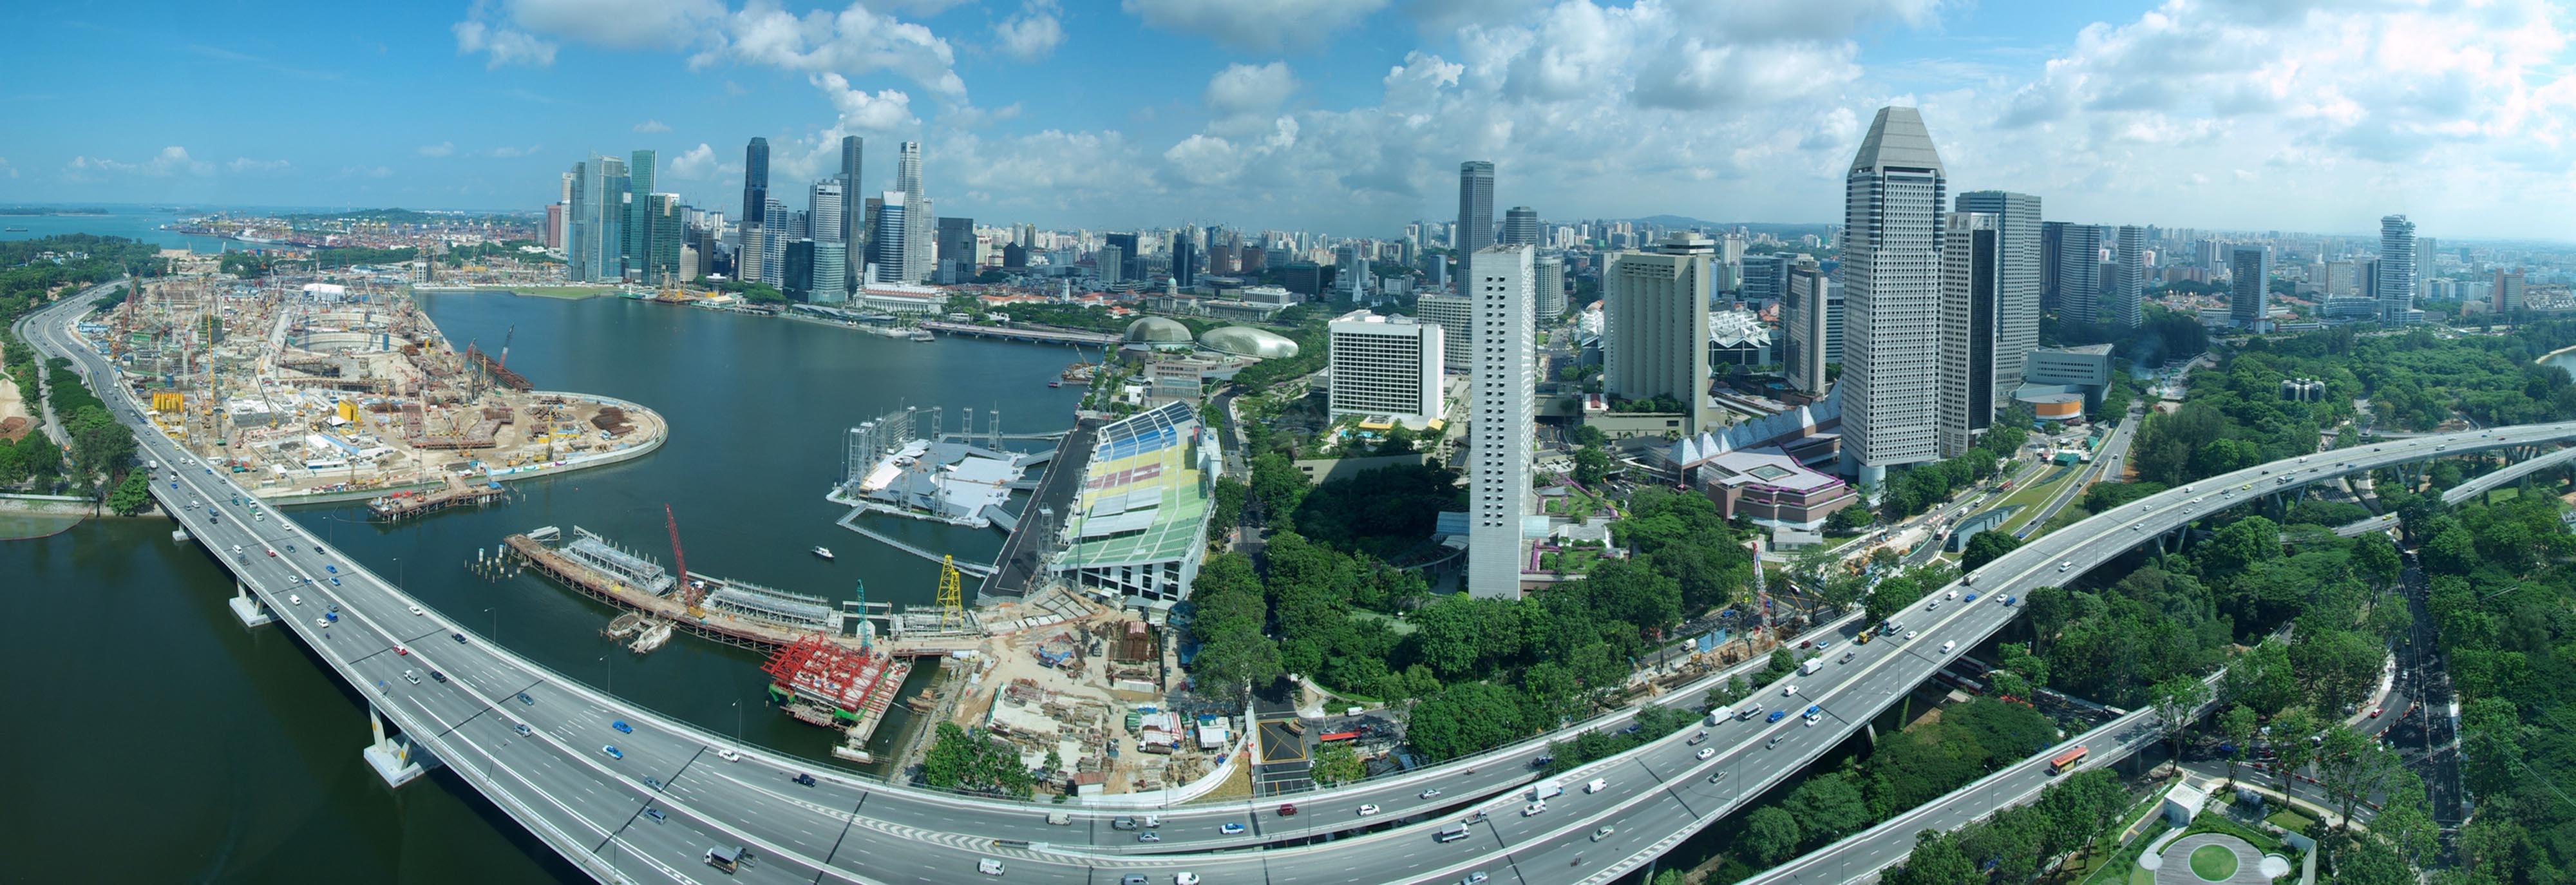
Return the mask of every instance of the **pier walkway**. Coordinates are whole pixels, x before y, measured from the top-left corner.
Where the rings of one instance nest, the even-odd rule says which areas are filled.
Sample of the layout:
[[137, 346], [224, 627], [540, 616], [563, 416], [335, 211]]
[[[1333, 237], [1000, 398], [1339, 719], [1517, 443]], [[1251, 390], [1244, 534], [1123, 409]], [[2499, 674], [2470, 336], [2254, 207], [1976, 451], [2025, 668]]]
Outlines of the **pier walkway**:
[[[945, 556], [902, 542], [882, 533], [856, 524], [855, 520], [866, 510], [854, 510], [838, 521], [838, 525], [873, 540], [893, 548], [925, 559], [935, 563], [947, 561]], [[995, 571], [993, 565], [957, 559], [954, 564], [959, 571], [983, 577]]]
[[1117, 346], [1122, 340], [1120, 335], [1068, 330], [994, 327], [935, 321], [923, 321], [917, 327], [943, 334], [960, 335], [1053, 344], [1070, 344], [1107, 347]]

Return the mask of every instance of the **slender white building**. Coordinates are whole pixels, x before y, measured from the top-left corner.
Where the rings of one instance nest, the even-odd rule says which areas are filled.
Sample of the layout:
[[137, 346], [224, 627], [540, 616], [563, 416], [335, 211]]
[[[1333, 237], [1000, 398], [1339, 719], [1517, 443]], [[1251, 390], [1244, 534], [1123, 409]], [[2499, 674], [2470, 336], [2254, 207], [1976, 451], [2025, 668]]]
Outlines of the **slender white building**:
[[1839, 270], [1846, 311], [1840, 402], [1845, 469], [1867, 488], [1883, 484], [1887, 467], [1934, 460], [1938, 453], [1935, 421], [1939, 339], [1939, 241], [1947, 181], [1938, 155], [1916, 108], [1888, 107], [1879, 110], [1847, 174], [1845, 223]]
[[2144, 295], [2147, 275], [2145, 233], [2141, 226], [2125, 225], [2118, 228], [2115, 236], [2113, 272], [2103, 304], [2103, 321], [2120, 328], [2140, 328], [2143, 324]]
[[905, 194], [904, 250], [901, 254], [900, 278], [905, 282], [919, 283], [928, 279], [934, 267], [934, 220], [932, 207], [923, 190], [921, 144], [908, 140], [899, 145], [896, 190]]
[[1474, 301], [1473, 391], [1468, 590], [1475, 597], [1520, 598], [1523, 560], [1522, 521], [1529, 508], [1534, 437], [1534, 290], [1533, 249], [1527, 246], [1505, 245], [1483, 248], [1470, 256], [1473, 275], [1463, 288]]

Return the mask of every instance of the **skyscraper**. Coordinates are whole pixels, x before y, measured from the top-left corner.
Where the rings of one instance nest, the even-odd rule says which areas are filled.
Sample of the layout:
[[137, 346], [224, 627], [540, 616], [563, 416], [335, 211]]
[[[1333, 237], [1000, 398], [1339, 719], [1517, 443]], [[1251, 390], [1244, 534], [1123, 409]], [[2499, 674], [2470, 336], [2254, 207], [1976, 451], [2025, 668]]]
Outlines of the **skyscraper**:
[[1747, 304], [1757, 306], [1781, 300], [1785, 296], [1791, 253], [1768, 253], [1742, 256], [1741, 263], [1739, 295]]
[[1961, 211], [1948, 216], [1941, 254], [1941, 327], [1938, 408], [1940, 454], [1944, 459], [1964, 455], [1991, 423], [1996, 396], [2001, 294], [1999, 217], [1990, 214]]
[[761, 224], [768, 197], [769, 146], [764, 136], [750, 139], [746, 149], [745, 176], [742, 223], [747, 226]]
[[1101, 270], [1105, 281], [1135, 280], [1141, 277], [1139, 267], [1138, 236], [1133, 233], [1111, 233], [1104, 235], [1105, 246], [1118, 250], [1118, 261], [1115, 276], [1111, 275], [1105, 267]]
[[1677, 232], [1651, 252], [1618, 252], [1610, 256], [1602, 274], [1604, 376], [1606, 393], [1634, 401], [1665, 397], [1681, 402], [1687, 419], [1682, 431], [1694, 434], [1706, 429], [1709, 373], [1709, 316], [1714, 284], [1717, 241], [1703, 235]]
[[1493, 242], [1493, 219], [1492, 198], [1494, 178], [1494, 164], [1489, 161], [1465, 161], [1460, 168], [1459, 209], [1458, 218], [1451, 235], [1453, 250], [1459, 261], [1458, 275], [1462, 282], [1461, 293], [1476, 280], [1470, 269], [1474, 254]]
[[570, 217], [566, 223], [566, 276], [569, 281], [584, 282], [600, 280], [605, 261], [603, 250], [602, 192], [606, 186], [603, 177], [605, 159], [593, 153], [588, 159], [573, 166], [571, 173], [573, 180], [568, 208]]
[[[1424, 320], [1441, 326], [1444, 331], [1444, 369], [1468, 373], [1474, 369], [1477, 352], [1475, 346], [1475, 304], [1466, 294], [1456, 295], [1428, 293], [1417, 297], [1417, 315]], [[1463, 277], [1458, 280], [1459, 288], [1464, 292], [1469, 282]]]
[[1519, 599], [1523, 549], [1521, 524], [1530, 498], [1534, 432], [1534, 328], [1532, 304], [1532, 248], [1525, 246], [1489, 246], [1475, 253], [1466, 289], [1474, 303], [1474, 323], [1483, 333], [1474, 344], [1471, 499], [1467, 587], [1475, 597]]
[[977, 253], [977, 240], [973, 218], [942, 217], [935, 220], [936, 239], [935, 252], [937, 265], [940, 271], [952, 274], [959, 283], [969, 281], [980, 269]]
[[2041, 256], [2042, 201], [2036, 195], [1999, 191], [1962, 192], [1956, 199], [1956, 211], [1991, 215], [1996, 239], [1995, 273], [1997, 305], [1991, 377], [1994, 403], [2009, 403], [2012, 392], [2021, 385], [2026, 354], [2037, 348], [2043, 271]]
[[1178, 285], [1186, 287], [1195, 285], [1199, 261], [1199, 256], [1191, 232], [1185, 229], [1174, 233], [1171, 242], [1171, 277]]
[[2058, 252], [2063, 248], [2065, 233], [2070, 226], [2066, 222], [2042, 221], [2040, 233], [2041, 291], [2041, 308], [2048, 313], [2060, 311], [2061, 297], [2061, 265]]
[[766, 200], [763, 211], [764, 245], [763, 265], [764, 273], [762, 281], [776, 288], [785, 288], [785, 268], [784, 259], [788, 243], [801, 238], [792, 227], [790, 210], [779, 200], [773, 197]]
[[1500, 244], [1541, 246], [1539, 221], [1533, 208], [1520, 205], [1507, 210], [1505, 219], [1496, 241]]
[[[845, 136], [841, 142], [839, 178], [843, 197], [841, 241], [844, 245], [843, 254], [846, 260], [859, 260], [863, 258], [867, 232], [862, 212], [852, 203], [862, 192], [862, 159], [864, 142], [860, 136]], [[846, 291], [855, 291], [860, 282], [860, 273], [846, 273]]]
[[1414, 420], [1443, 418], [1443, 329], [1436, 324], [1404, 316], [1381, 316], [1362, 308], [1328, 323], [1330, 375], [1329, 414], [1394, 415]]
[[2113, 267], [2116, 271], [2103, 301], [2103, 321], [2119, 328], [2140, 328], [2143, 323], [2143, 308], [2146, 273], [2144, 228], [2125, 224], [2117, 229]]
[[905, 241], [908, 231], [906, 215], [906, 195], [901, 191], [883, 192], [877, 218], [876, 229], [871, 232], [869, 261], [875, 275], [872, 282], [887, 283], [905, 282], [902, 273], [905, 259], [910, 252]]
[[1916, 108], [1891, 106], [1879, 109], [1847, 174], [1845, 216], [1839, 272], [1846, 305], [1840, 403], [1845, 464], [1863, 487], [1883, 484], [1886, 467], [1932, 460], [1938, 453], [1935, 418], [1939, 338], [1939, 237], [1947, 183], [1940, 159]]
[[2262, 322], [2267, 318], [2268, 280], [2270, 275], [2271, 257], [2268, 246], [2238, 243], [2229, 249], [2227, 262], [2230, 273], [2230, 319], [2234, 324], [2260, 333]]
[[679, 195], [671, 193], [652, 193], [647, 201], [646, 223], [649, 229], [642, 279], [646, 284], [657, 286], [680, 280], [680, 252], [685, 235], [686, 207], [681, 204]]
[[656, 153], [648, 148], [632, 151], [628, 169], [630, 198], [621, 255], [625, 273], [648, 285], [654, 282], [650, 260], [655, 250], [653, 239], [655, 228], [651, 196], [654, 192]]
[[2102, 306], [2105, 280], [2101, 272], [2104, 229], [2094, 225], [2072, 225], [2062, 229], [2056, 264], [2059, 317], [2065, 322], [2090, 324], [2104, 321]]
[[923, 190], [921, 144], [907, 140], [899, 145], [897, 180], [897, 190], [905, 193], [906, 219], [904, 238], [906, 248], [901, 263], [904, 282], [920, 282], [928, 277], [935, 259], [934, 234], [934, 219], [931, 206]]
[[837, 176], [817, 181], [812, 187], [809, 199], [809, 226], [813, 231], [812, 284], [809, 297], [813, 303], [836, 304], [846, 300], [848, 289], [846, 261], [846, 244], [847, 218], [844, 182]]
[[2379, 300], [2380, 320], [2390, 323], [2405, 323], [2410, 321], [2417, 291], [2417, 258], [2415, 226], [2405, 215], [2389, 215], [2381, 218], [2381, 242], [2377, 288], [2370, 293]]
[[1834, 315], [1829, 299], [1834, 282], [1812, 256], [1800, 254], [1790, 268], [1780, 315], [1786, 341], [1783, 358], [1788, 384], [1794, 390], [1811, 398], [1822, 396], [1826, 385], [1827, 363], [1840, 361], [1839, 335], [1829, 335], [1829, 324]]
[[632, 213], [630, 202], [633, 198], [631, 179], [625, 162], [611, 156], [597, 160], [601, 169], [600, 210], [600, 262], [595, 279], [610, 282], [621, 280], [625, 269], [625, 231]]
[[1563, 252], [1554, 250], [1541, 250], [1535, 254], [1534, 263], [1535, 313], [1538, 322], [1543, 325], [1561, 318], [1566, 310], [1565, 267]]

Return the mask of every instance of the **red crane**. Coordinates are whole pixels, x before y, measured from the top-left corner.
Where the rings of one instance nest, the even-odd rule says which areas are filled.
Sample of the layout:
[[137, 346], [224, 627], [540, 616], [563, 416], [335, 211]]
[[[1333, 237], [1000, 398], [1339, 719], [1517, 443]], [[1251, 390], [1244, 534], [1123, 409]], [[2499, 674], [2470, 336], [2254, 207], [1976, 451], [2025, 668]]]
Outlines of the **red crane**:
[[670, 506], [666, 504], [666, 523], [674, 553], [679, 588], [690, 615], [694, 617], [703, 617], [703, 610], [699, 607], [704, 592], [692, 585], [685, 564], [685, 559], [676, 525], [676, 520]]

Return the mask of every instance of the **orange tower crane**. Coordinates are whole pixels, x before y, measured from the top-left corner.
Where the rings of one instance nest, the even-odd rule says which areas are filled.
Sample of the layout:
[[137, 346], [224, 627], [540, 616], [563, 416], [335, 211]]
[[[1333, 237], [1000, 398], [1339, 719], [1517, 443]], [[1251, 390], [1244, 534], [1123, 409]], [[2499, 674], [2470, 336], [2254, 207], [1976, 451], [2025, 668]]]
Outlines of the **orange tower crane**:
[[666, 523], [674, 552], [678, 586], [689, 615], [696, 618], [703, 618], [704, 612], [701, 603], [704, 594], [703, 590], [693, 585], [685, 566], [685, 559], [676, 525], [676, 519], [670, 507], [666, 504]]

